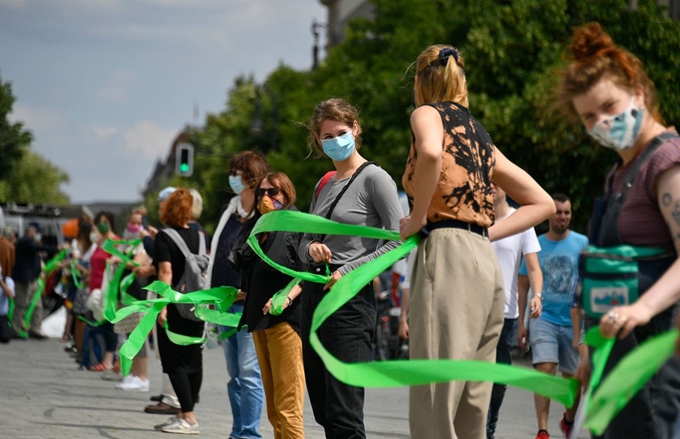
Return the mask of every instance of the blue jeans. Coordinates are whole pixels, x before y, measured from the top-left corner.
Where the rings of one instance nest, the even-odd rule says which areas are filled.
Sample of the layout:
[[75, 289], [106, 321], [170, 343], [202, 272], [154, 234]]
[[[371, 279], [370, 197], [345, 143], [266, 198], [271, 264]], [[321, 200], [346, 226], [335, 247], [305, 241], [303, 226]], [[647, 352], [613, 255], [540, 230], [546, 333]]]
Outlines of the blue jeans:
[[[252, 335], [245, 328], [224, 340], [223, 345], [228, 372], [231, 378], [227, 385], [227, 389], [233, 416], [233, 425], [230, 437], [234, 439], [258, 439], [262, 437], [259, 431], [264, 402], [264, 392], [258, 360]], [[243, 304], [232, 305], [229, 312], [243, 312]], [[233, 328], [221, 327], [222, 332]]]
[[[518, 319], [509, 319], [505, 318], [497, 347], [496, 358], [496, 363], [508, 365], [512, 363], [512, 350], [517, 336], [518, 324]], [[493, 386], [489, 410], [487, 420], [487, 439], [493, 439], [499, 416], [499, 412], [506, 392], [507, 385], [494, 383]]]

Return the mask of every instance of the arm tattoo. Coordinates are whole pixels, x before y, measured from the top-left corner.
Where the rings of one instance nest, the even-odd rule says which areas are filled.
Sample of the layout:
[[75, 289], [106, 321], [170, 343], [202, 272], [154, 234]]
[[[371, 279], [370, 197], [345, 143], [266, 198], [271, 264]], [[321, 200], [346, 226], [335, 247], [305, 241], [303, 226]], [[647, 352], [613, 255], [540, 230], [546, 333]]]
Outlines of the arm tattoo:
[[671, 195], [667, 192], [662, 195], [662, 205], [666, 207], [670, 205], [672, 201], [672, 199]]

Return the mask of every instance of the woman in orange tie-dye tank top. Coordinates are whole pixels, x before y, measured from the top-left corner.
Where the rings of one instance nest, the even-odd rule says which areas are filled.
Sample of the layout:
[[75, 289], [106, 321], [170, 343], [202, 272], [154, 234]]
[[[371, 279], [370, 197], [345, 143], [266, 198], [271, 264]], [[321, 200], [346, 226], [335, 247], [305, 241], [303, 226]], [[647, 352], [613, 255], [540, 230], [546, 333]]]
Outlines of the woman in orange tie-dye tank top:
[[[416, 110], [411, 115], [413, 141], [402, 182], [413, 206], [412, 214], [401, 222], [401, 234], [404, 239], [420, 231], [425, 237], [420, 244], [411, 282], [411, 301], [409, 318], [411, 359], [445, 359], [495, 361], [495, 352], [504, 317], [504, 293], [501, 273], [490, 240], [500, 239], [523, 231], [541, 222], [554, 212], [554, 202], [529, 175], [506, 159], [494, 145], [488, 133], [470, 114], [463, 58], [457, 49], [444, 45], [434, 45], [423, 51], [416, 62], [415, 91]], [[465, 438], [484, 439], [492, 383], [468, 382], [453, 382], [412, 387], [410, 393], [410, 425], [412, 437]], [[495, 183], [522, 205], [511, 217], [495, 226], [491, 182]]]

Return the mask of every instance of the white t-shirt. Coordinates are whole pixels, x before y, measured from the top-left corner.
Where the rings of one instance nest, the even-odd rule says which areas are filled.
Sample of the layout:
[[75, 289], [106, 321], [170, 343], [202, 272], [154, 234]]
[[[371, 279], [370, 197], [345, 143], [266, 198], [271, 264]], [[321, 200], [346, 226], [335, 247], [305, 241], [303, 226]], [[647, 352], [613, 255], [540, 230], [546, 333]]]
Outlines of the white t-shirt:
[[[496, 253], [499, 263], [504, 281], [505, 299], [505, 319], [511, 319], [518, 318], [519, 314], [518, 307], [518, 273], [521, 263], [523, 254], [538, 253], [541, 249], [537, 236], [532, 227], [524, 232], [493, 242], [492, 245]], [[516, 209], [511, 208], [507, 216], [497, 221], [501, 221], [514, 213]]]

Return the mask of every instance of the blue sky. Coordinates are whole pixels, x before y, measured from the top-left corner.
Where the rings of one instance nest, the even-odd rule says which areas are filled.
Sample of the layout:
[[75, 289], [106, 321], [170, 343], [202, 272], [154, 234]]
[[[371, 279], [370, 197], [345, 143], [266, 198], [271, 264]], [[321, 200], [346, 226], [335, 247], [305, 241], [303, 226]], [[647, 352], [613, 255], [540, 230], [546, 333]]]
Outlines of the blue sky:
[[192, 123], [194, 102], [199, 106], [199, 123], [203, 123], [207, 112], [216, 113], [224, 108], [228, 89], [239, 74], [252, 72], [260, 82], [282, 61], [296, 69], [310, 68], [313, 39], [310, 29], [312, 19], [326, 22], [326, 8], [316, 0], [0, 0], [0, 76], [12, 84], [17, 101], [11, 119], [23, 121], [34, 136], [33, 149], [69, 173], [72, 181], [63, 187], [73, 202], [137, 200], [158, 158], [165, 157], [173, 137], [188, 123]]

